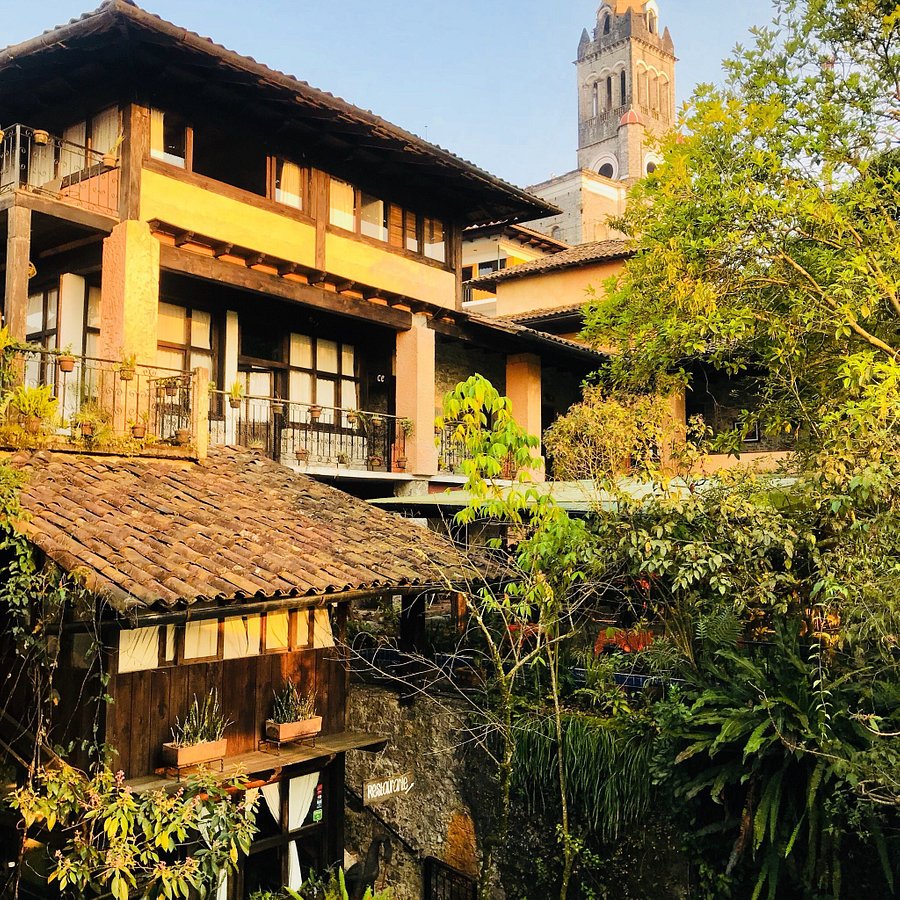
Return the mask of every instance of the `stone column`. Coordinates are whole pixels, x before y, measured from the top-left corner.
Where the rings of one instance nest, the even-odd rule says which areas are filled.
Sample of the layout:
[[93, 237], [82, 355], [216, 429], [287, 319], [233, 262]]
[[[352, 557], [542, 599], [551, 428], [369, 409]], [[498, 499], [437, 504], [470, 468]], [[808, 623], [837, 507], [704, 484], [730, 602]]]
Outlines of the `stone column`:
[[[533, 354], [515, 354], [507, 357], [506, 380], [506, 393], [512, 403], [512, 414], [518, 424], [530, 434], [540, 438], [542, 434], [541, 407], [542, 401], [542, 384], [541, 361], [539, 357]], [[531, 477], [537, 481], [543, 481], [545, 476], [542, 468], [531, 471]]]
[[17, 340], [24, 341], [26, 337], [26, 328], [31, 240], [31, 213], [29, 209], [13, 205], [8, 209], [7, 218], [8, 225], [6, 263], [4, 319], [11, 337]]
[[407, 471], [420, 477], [431, 477], [437, 473], [437, 449], [434, 442], [435, 354], [435, 332], [428, 327], [426, 316], [416, 314], [413, 318], [413, 327], [407, 331], [398, 332], [396, 339], [396, 409], [398, 417], [411, 419], [413, 426], [412, 432], [406, 439]]

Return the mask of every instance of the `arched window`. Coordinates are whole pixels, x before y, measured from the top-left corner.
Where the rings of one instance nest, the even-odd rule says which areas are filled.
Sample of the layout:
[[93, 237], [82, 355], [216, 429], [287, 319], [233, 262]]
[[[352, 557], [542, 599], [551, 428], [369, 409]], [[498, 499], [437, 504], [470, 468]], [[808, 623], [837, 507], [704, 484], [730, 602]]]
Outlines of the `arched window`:
[[665, 121], [669, 121], [671, 117], [670, 107], [671, 103], [670, 96], [670, 88], [668, 80], [660, 79], [659, 98], [661, 116]]
[[592, 93], [591, 116], [595, 118], [599, 115], [599, 86], [597, 82], [594, 82], [592, 86]]
[[604, 19], [603, 26], [603, 34], [605, 35], [610, 33], [611, 27], [611, 18], [609, 14], [607, 14]]
[[613, 104], [613, 83], [612, 78], [610, 75], [606, 80], [606, 109], [611, 111]]
[[658, 113], [659, 107], [659, 80], [657, 76], [653, 76], [650, 80], [649, 85], [649, 100], [648, 105], [653, 111]]
[[646, 165], [646, 173], [649, 175], [655, 172], [657, 167], [656, 163], [650, 160]]
[[627, 82], [625, 69], [624, 68], [620, 75], [620, 105], [624, 107], [627, 105], [626, 96]]
[[552, 228], [550, 232], [550, 237], [556, 240], [561, 240], [561, 233], [562, 235], [561, 227], [557, 225]]
[[648, 30], [653, 34], [657, 33], [658, 29], [658, 21], [656, 13], [652, 10], [650, 10], [647, 15]]
[[599, 168], [599, 174], [605, 177], [610, 178], [614, 178], [614, 166], [610, 163], [606, 163]]

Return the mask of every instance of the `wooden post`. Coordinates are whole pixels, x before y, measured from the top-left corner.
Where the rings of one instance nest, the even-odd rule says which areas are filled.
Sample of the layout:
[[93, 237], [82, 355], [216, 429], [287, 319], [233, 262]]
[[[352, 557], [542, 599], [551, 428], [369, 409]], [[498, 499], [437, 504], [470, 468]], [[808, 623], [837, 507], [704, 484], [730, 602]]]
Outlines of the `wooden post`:
[[201, 461], [208, 456], [209, 440], [209, 381], [210, 383], [209, 372], [205, 367], [200, 367], [193, 370], [193, 402], [192, 419], [193, 443], [196, 450], [196, 458]]
[[149, 145], [150, 113], [148, 109], [134, 104], [125, 107], [123, 115], [124, 125], [124, 140], [120, 154], [119, 219], [124, 220], [138, 220], [140, 216], [140, 190], [143, 159]]
[[29, 271], [31, 243], [31, 213], [29, 209], [13, 205], [8, 209], [8, 223], [4, 315], [5, 324], [8, 328], [11, 337], [24, 342], [26, 338]]

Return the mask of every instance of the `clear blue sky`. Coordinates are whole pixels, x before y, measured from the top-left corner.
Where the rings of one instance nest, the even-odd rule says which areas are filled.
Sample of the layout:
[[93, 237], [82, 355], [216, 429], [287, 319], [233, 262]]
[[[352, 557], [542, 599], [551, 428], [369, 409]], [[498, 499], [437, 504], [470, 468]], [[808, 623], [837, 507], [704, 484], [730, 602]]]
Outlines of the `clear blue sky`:
[[[573, 62], [582, 28], [593, 27], [598, 0], [302, 0], [139, 0], [144, 8], [376, 113], [443, 146], [514, 183], [527, 185], [574, 168], [576, 143], [575, 76]], [[748, 27], [771, 20], [771, 0], [659, 0], [662, 26], [669, 25], [680, 61], [677, 73], [679, 101], [686, 99], [695, 83], [720, 79], [720, 62], [738, 42], [746, 41]], [[0, 46], [16, 43], [99, 5], [100, 0], [43, 0], [39, 3], [0, 0]]]

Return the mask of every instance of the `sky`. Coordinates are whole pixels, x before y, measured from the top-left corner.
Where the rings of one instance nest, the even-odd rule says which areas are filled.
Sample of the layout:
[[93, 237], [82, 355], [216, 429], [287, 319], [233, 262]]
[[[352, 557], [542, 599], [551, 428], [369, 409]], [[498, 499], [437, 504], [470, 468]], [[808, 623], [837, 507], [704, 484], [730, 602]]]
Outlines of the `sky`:
[[[138, 0], [143, 8], [367, 109], [458, 154], [508, 181], [525, 186], [575, 168], [577, 139], [575, 57], [582, 28], [593, 29], [599, 0], [287, 0]], [[748, 28], [771, 20], [772, 0], [659, 0], [661, 27], [669, 26], [679, 60], [676, 87], [679, 102], [686, 100], [696, 83], [721, 79], [721, 61], [739, 43], [748, 43]], [[43, 0], [39, 3], [0, 0], [0, 47], [22, 41], [99, 5], [100, 0]]]

